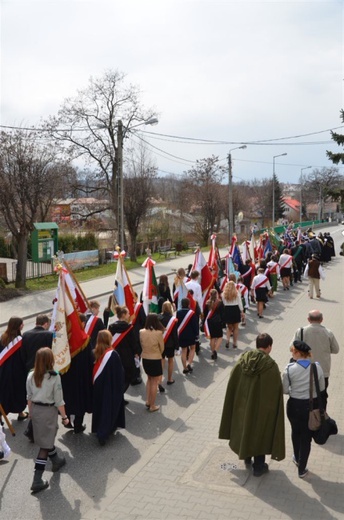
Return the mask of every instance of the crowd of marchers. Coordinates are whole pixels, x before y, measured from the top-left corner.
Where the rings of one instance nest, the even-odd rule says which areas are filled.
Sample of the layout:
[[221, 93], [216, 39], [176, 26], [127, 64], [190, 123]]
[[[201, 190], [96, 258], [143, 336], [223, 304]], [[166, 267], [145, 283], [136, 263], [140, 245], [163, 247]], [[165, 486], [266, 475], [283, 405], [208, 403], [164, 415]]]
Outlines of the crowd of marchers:
[[[72, 359], [69, 370], [61, 374], [54, 370], [54, 358], [52, 351], [54, 332], [49, 330], [50, 318], [45, 315], [37, 316], [35, 328], [23, 333], [23, 319], [11, 317], [6, 329], [0, 336], [0, 402], [4, 414], [18, 414], [17, 421], [27, 421], [26, 437], [39, 446], [31, 489], [34, 494], [49, 486], [43, 475], [47, 462], [51, 461], [53, 471], [58, 471], [67, 461], [57, 453], [55, 442], [59, 415], [64, 428], [72, 429], [75, 435], [85, 432], [84, 415], [92, 412], [92, 430], [101, 446], [119, 428], [125, 428], [125, 407], [129, 404], [124, 395], [130, 385], [143, 385], [142, 370], [146, 376], [144, 405], [150, 414], [161, 409], [156, 403], [158, 393], [164, 393], [166, 385], [174, 385], [175, 356], [180, 355], [183, 376], [188, 377], [196, 368], [195, 357], [209, 350], [210, 357], [215, 363], [225, 335], [224, 348], [239, 349], [239, 329], [246, 326], [246, 319], [255, 319], [251, 309], [256, 307], [257, 319], [262, 319], [267, 305], [273, 305], [279, 291], [289, 291], [304, 278], [308, 278], [308, 296], [321, 298], [320, 280], [324, 278], [323, 264], [330, 261], [335, 254], [332, 237], [328, 234], [316, 236], [311, 232], [304, 234], [290, 232], [285, 234], [277, 247], [258, 258], [249, 258], [239, 264], [234, 263], [230, 255], [222, 261], [222, 277], [219, 272], [205, 292], [201, 283], [202, 272], [192, 267], [178, 269], [171, 289], [166, 275], [161, 276], [158, 284], [156, 312], [146, 312], [137, 294], [133, 315], [126, 305], [117, 305], [112, 294], [101, 318], [99, 301], [90, 301], [88, 313], [78, 315], [89, 340]], [[320, 386], [326, 407], [330, 367], [330, 354], [338, 352], [339, 346], [332, 333], [323, 326], [321, 312], [314, 310], [308, 314], [309, 325], [296, 331], [292, 344], [292, 362], [283, 374], [283, 383], [270, 356], [273, 340], [267, 333], [257, 337], [257, 349], [245, 352], [234, 367], [228, 387], [219, 437], [229, 439], [231, 448], [249, 465], [253, 457], [253, 474], [258, 477], [268, 470], [264, 455], [269, 454], [278, 461], [284, 458], [284, 429], [283, 414], [280, 410], [283, 391], [290, 394], [287, 411], [292, 427], [294, 458], [300, 477], [306, 476], [311, 437], [305, 422], [309, 404], [309, 389], [310, 351], [317, 366]], [[260, 417], [248, 413], [249, 421], [237, 416], [247, 407], [259, 409]], [[0, 458], [9, 456], [9, 448], [4, 439]], [[207, 346], [199, 341], [201, 332], [209, 341]], [[269, 407], [275, 410], [274, 421], [269, 416]], [[258, 432], [261, 424], [269, 425], [263, 432]], [[255, 398], [253, 403], [246, 396], [248, 391]], [[227, 268], [231, 259], [232, 270]]]

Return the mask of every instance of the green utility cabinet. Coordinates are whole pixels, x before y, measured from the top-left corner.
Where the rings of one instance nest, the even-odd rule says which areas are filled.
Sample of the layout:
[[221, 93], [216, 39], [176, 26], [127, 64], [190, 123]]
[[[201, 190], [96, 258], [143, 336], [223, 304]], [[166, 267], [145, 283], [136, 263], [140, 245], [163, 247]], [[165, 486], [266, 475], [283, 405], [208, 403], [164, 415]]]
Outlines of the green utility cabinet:
[[32, 255], [32, 262], [40, 262], [49, 261], [57, 253], [58, 249], [58, 225], [53, 222], [46, 222], [42, 223], [34, 223], [34, 230], [31, 235]]

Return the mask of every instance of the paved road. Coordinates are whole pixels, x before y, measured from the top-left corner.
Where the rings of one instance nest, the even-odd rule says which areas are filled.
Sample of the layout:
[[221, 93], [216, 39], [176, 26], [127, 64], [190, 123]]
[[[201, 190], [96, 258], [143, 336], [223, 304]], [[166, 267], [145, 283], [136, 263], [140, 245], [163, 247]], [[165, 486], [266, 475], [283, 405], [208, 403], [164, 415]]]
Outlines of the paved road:
[[[154, 518], [173, 520], [177, 518], [220, 519], [296, 519], [311, 518], [315, 520], [344, 519], [343, 429], [344, 425], [343, 397], [343, 257], [338, 256], [326, 268], [327, 278], [322, 287], [322, 300], [312, 303], [323, 311], [326, 325], [333, 330], [340, 342], [342, 349], [334, 360], [330, 383], [329, 412], [337, 421], [341, 433], [331, 439], [325, 447], [313, 446], [309, 464], [310, 474], [304, 482], [297, 478], [295, 468], [291, 461], [291, 445], [287, 423], [287, 459], [281, 463], [271, 462], [271, 472], [260, 479], [254, 479], [230, 451], [226, 442], [216, 439], [226, 384], [231, 367], [243, 350], [251, 346], [257, 333], [264, 331], [272, 335], [275, 341], [272, 354], [282, 370], [289, 358], [288, 346], [295, 328], [305, 323], [310, 304], [307, 295], [306, 283], [298, 284], [288, 293], [278, 292], [274, 301], [269, 304], [265, 318], [257, 323], [254, 310], [250, 311], [247, 327], [239, 332], [239, 352], [222, 349], [217, 364], [211, 361], [206, 339], [202, 341], [203, 351], [195, 363], [194, 375], [186, 377], [182, 375], [180, 359], [176, 360], [175, 383], [166, 393], [158, 396], [161, 412], [149, 415], [144, 408], [144, 386], [132, 387], [127, 395], [130, 403], [127, 409], [127, 428], [117, 433], [104, 448], [100, 448], [91, 434], [76, 436], [66, 430], [59, 429], [57, 446], [67, 456], [67, 466], [58, 474], [46, 473], [51, 485], [49, 489], [35, 496], [29, 493], [36, 447], [26, 442], [22, 435], [24, 424], [13, 421], [17, 431], [17, 437], [9, 439], [13, 452], [10, 462], [0, 464], [1, 483], [0, 498], [1, 517], [8, 519], [39, 519], [94, 520], [117, 519], [130, 520]], [[35, 301], [16, 304], [16, 314], [33, 313]], [[159, 267], [165, 271], [189, 263], [185, 256], [182, 261], [171, 260]], [[336, 241], [337, 253], [343, 240], [339, 226], [330, 230]], [[49, 295], [40, 295], [41, 310], [48, 309]], [[92, 293], [85, 291], [90, 297], [100, 292]], [[88, 417], [87, 424], [89, 433], [90, 421]]]

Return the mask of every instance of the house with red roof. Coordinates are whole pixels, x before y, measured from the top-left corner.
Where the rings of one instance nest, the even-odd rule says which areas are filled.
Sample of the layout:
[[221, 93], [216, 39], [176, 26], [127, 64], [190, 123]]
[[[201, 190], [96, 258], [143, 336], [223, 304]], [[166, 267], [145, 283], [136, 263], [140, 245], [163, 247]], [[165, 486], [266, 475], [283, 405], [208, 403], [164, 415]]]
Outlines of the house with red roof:
[[284, 209], [283, 217], [289, 221], [298, 222], [300, 221], [300, 201], [299, 201], [295, 199], [284, 197], [283, 199]]

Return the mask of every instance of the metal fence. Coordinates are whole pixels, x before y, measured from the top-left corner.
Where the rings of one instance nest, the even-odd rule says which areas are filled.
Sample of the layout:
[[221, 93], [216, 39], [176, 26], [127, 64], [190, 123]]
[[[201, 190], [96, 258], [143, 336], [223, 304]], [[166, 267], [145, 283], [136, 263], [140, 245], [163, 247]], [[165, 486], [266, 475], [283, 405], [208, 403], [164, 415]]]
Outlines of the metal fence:
[[[39, 263], [28, 261], [26, 269], [26, 278], [29, 279], [37, 278], [53, 274], [54, 273], [53, 266], [53, 261], [45, 262], [39, 262]], [[17, 262], [12, 262], [12, 270], [8, 270], [8, 281], [11, 282], [15, 281], [16, 277], [17, 267]], [[12, 274], [12, 279], [9, 278]]]

